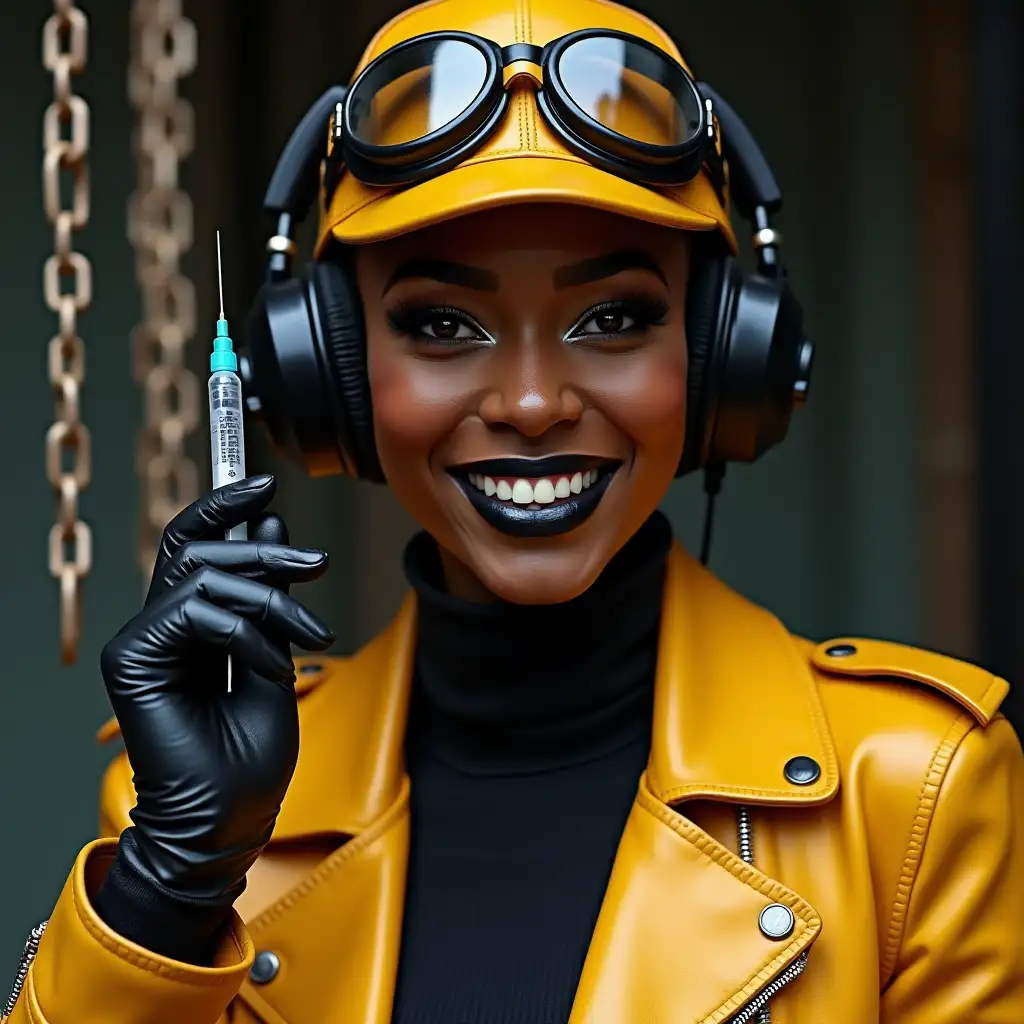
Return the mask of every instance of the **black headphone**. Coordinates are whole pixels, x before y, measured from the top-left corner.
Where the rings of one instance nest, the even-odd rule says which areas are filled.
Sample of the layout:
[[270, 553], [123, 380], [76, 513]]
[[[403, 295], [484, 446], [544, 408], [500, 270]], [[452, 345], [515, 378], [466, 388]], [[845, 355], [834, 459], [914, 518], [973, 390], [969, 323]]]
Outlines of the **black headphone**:
[[[301, 463], [310, 475], [341, 473], [383, 483], [384, 476], [375, 448], [362, 307], [353, 279], [344, 261], [315, 261], [297, 276], [292, 276], [293, 226], [304, 219], [316, 201], [330, 117], [346, 94], [343, 86], [332, 87], [310, 108], [284, 148], [267, 190], [263, 208], [276, 219], [277, 230], [268, 243], [269, 259], [266, 279], [250, 311], [241, 371], [248, 410], [263, 420], [276, 446]], [[727, 462], [751, 462], [785, 438], [793, 410], [805, 401], [811, 376], [814, 346], [804, 337], [802, 310], [787, 282], [780, 256], [781, 235], [770, 226], [769, 217], [781, 207], [782, 195], [763, 153], [741, 119], [715, 91], [702, 82], [699, 89], [718, 117], [734, 202], [742, 216], [754, 226], [758, 273], [745, 274], [731, 255], [707, 254], [694, 264], [685, 307], [689, 356], [689, 395], [685, 449], [677, 475], [701, 468], [719, 480]]]

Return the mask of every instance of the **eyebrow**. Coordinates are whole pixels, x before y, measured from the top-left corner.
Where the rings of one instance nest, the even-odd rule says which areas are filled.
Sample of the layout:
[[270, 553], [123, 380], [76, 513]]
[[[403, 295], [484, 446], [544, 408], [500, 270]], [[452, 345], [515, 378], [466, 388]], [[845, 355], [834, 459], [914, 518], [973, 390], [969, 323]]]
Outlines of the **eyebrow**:
[[401, 264], [390, 277], [382, 292], [382, 297], [399, 281], [418, 278], [435, 280], [450, 285], [481, 291], [497, 291], [499, 287], [499, 277], [495, 272], [453, 261], [425, 258], [413, 258]]
[[667, 287], [668, 283], [665, 274], [657, 262], [644, 252], [636, 250], [621, 250], [558, 268], [554, 274], [554, 287], [559, 289], [591, 283], [617, 274], [627, 270], [638, 269], [646, 270], [656, 275]]

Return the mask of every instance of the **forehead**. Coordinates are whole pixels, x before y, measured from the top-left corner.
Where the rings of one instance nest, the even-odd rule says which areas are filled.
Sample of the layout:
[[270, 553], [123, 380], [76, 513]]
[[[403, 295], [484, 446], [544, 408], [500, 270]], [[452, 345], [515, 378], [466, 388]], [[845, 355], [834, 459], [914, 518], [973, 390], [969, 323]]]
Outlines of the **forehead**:
[[492, 267], [526, 261], [547, 266], [580, 259], [623, 248], [644, 251], [660, 261], [672, 263], [688, 251], [689, 233], [585, 207], [565, 204], [517, 204], [466, 215], [395, 238], [356, 247], [356, 263], [380, 273], [413, 256], [426, 256]]

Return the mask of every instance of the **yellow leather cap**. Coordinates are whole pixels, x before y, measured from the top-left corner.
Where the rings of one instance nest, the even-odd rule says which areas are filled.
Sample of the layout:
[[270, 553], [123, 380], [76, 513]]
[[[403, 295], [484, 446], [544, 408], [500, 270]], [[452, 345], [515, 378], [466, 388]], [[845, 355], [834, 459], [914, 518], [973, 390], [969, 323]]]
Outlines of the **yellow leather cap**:
[[[659, 187], [636, 184], [599, 169], [567, 150], [540, 115], [528, 74], [518, 74], [509, 86], [509, 109], [502, 123], [482, 147], [450, 171], [417, 184], [397, 187], [369, 186], [344, 172], [327, 210], [322, 207], [317, 254], [332, 236], [345, 243], [365, 243], [399, 235], [464, 214], [515, 203], [554, 202], [580, 205], [681, 229], [719, 231], [734, 252], [737, 247], [726, 209], [704, 172], [682, 186]], [[352, 80], [373, 60], [398, 43], [427, 33], [448, 30], [470, 32], [504, 46], [519, 42], [543, 45], [566, 34], [587, 28], [606, 28], [629, 33], [650, 42], [686, 66], [674, 43], [658, 25], [636, 12], [606, 0], [559, 0], [558, 4], [532, 0], [430, 0], [398, 15], [381, 29], [366, 48]], [[396, 142], [408, 140], [409, 112], [405, 110], [394, 128]]]

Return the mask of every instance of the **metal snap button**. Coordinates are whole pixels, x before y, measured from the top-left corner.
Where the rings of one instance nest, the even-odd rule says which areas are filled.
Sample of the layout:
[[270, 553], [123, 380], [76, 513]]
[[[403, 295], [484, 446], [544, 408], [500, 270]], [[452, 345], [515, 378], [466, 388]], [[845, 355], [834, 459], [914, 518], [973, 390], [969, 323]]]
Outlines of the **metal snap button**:
[[793, 913], [786, 905], [775, 903], [764, 908], [759, 915], [758, 922], [760, 930], [765, 937], [774, 940], [782, 940], [788, 938], [792, 933], [795, 927], [795, 918]]
[[812, 784], [820, 778], [821, 772], [819, 764], [812, 758], [808, 756], [796, 756], [787, 761], [784, 767], [784, 776], [791, 784], [803, 786]]
[[278, 956], [273, 951], [266, 950], [257, 952], [252, 966], [249, 971], [249, 978], [254, 984], [263, 985], [267, 984], [273, 980], [279, 972], [281, 964]]
[[838, 644], [830, 647], [825, 652], [827, 656], [835, 658], [848, 657], [857, 654], [857, 649], [855, 645], [849, 644]]

